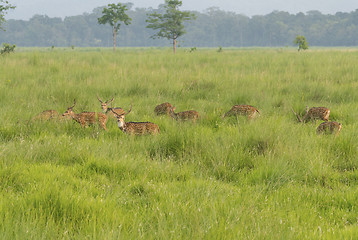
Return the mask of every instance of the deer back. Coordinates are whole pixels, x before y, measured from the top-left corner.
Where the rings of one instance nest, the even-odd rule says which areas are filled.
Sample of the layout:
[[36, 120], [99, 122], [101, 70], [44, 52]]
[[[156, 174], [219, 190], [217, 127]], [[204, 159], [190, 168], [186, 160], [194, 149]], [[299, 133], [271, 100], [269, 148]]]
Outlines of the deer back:
[[159, 127], [158, 125], [150, 122], [126, 122], [125, 125], [124, 131], [129, 134], [140, 135], [151, 134], [155, 135], [159, 133], [160, 132]]
[[173, 106], [170, 103], [166, 102], [156, 106], [154, 110], [155, 114], [158, 115], [169, 115], [170, 111], [170, 110]]
[[53, 110], [46, 110], [38, 114], [34, 117], [31, 119], [34, 121], [40, 120], [41, 121], [48, 121], [46, 120], [56, 119], [60, 117], [60, 115], [57, 111]]
[[257, 113], [260, 114], [259, 110], [256, 108], [250, 105], [235, 105], [226, 113], [225, 113], [224, 117], [226, 117], [236, 115], [243, 115], [248, 116], [249, 120], [251, 118], [255, 118]]
[[115, 118], [116, 118], [116, 114], [119, 115], [125, 114], [125, 111], [121, 108], [117, 107], [119, 108], [112, 108], [108, 109], [107, 113], [110, 113], [112, 117], [113, 116]]
[[335, 133], [338, 135], [340, 133], [342, 126], [340, 123], [332, 121], [333, 122], [324, 122], [320, 124], [317, 128], [317, 132], [318, 134], [323, 133], [328, 133], [332, 134]]
[[302, 120], [302, 121], [306, 122], [310, 120], [312, 121], [315, 120], [320, 119], [324, 121], [329, 121], [329, 117], [330, 111], [328, 108], [322, 107], [312, 107], [307, 111]]
[[83, 127], [90, 125], [95, 124], [98, 122], [99, 126], [105, 129], [106, 129], [107, 115], [103, 113], [89, 112], [81, 112], [83, 113], [74, 114], [73, 117], [74, 120], [81, 124], [82, 128]]

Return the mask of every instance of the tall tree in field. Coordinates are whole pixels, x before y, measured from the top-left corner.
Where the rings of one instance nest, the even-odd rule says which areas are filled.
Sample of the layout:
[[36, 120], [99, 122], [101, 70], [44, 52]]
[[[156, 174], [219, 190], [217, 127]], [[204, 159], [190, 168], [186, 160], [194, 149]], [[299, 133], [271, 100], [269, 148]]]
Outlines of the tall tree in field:
[[298, 35], [298, 37], [297, 35], [294, 41], [294, 44], [298, 45], [298, 51], [303, 50], [309, 49], [308, 48], [308, 44], [305, 37], [303, 36]]
[[122, 22], [127, 25], [129, 25], [130, 24], [132, 19], [126, 14], [127, 9], [128, 11], [127, 5], [123, 5], [120, 3], [116, 4], [108, 4], [108, 8], [104, 8], [102, 12], [103, 16], [99, 18], [98, 19], [98, 23], [101, 24], [107, 24], [107, 23], [112, 27], [113, 39], [113, 51], [115, 51], [115, 45], [116, 35], [117, 35], [120, 28]]
[[190, 20], [195, 19], [195, 15], [187, 11], [180, 11], [178, 7], [182, 6], [182, 1], [176, 0], [165, 0], [165, 4], [163, 5], [164, 13], [162, 14], [155, 12], [148, 15], [148, 19], [145, 21], [148, 23], [147, 28], [151, 28], [154, 30], [160, 30], [156, 34], [151, 37], [154, 38], [166, 38], [173, 41], [173, 52], [176, 53], [176, 47], [177, 39], [185, 33], [183, 22]]
[[11, 5], [10, 5], [8, 1], [6, 0], [0, 0], [0, 29], [2, 29], [1, 25], [2, 25], [3, 22], [5, 22], [5, 18], [4, 17], [8, 10], [10, 9], [14, 9], [16, 7]]

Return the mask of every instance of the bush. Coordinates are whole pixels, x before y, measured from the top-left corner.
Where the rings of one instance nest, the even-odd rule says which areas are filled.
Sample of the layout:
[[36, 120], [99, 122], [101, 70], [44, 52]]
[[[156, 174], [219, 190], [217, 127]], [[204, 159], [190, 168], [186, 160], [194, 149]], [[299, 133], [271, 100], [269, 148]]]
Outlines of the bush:
[[14, 50], [16, 46], [17, 45], [12, 45], [8, 43], [3, 43], [3, 47], [0, 51], [0, 52], [1, 55], [6, 54], [10, 54], [8, 53], [14, 52]]

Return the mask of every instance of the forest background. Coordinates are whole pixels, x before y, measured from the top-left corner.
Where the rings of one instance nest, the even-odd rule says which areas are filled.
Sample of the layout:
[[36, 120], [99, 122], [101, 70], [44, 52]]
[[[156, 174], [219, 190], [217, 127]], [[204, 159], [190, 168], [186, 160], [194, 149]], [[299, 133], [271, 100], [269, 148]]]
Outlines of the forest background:
[[[281, 11], [274, 11], [266, 15], [258, 15], [250, 17], [232, 12], [225, 11], [215, 7], [211, 7], [202, 12], [191, 11], [196, 14], [197, 19], [186, 23], [185, 29], [188, 33], [179, 39], [179, 45], [183, 47], [278, 47], [292, 46], [295, 36], [304, 34], [310, 46], [358, 46], [358, 9], [349, 13], [339, 12], [335, 14], [323, 14], [319, 11], [310, 11], [303, 13], [292, 14]], [[50, 46], [63, 47], [112, 47], [112, 35], [110, 26], [98, 25], [97, 19], [102, 16], [102, 7], [97, 7], [90, 13], [62, 18], [55, 17], [51, 18], [45, 15], [35, 15], [28, 20], [18, 20], [10, 19], [4, 24], [5, 32], [0, 30], [0, 42], [7, 42], [22, 47], [46, 47]], [[131, 25], [121, 27], [116, 46], [125, 47], [153, 47], [170, 45], [169, 41], [164, 39], [151, 39], [154, 30], [146, 28], [147, 14], [157, 11], [163, 11], [159, 5], [159, 9], [147, 8], [135, 8], [127, 12], [133, 20]]]

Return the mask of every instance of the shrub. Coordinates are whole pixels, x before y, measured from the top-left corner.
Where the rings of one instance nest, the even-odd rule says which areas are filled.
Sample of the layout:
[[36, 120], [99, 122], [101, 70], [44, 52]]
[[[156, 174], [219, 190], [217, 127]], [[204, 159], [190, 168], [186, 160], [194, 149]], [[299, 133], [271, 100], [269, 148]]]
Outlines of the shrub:
[[17, 45], [12, 45], [8, 43], [3, 43], [3, 48], [0, 50], [0, 54], [3, 55], [8, 54], [12, 52], [14, 52], [14, 50], [16, 46]]

